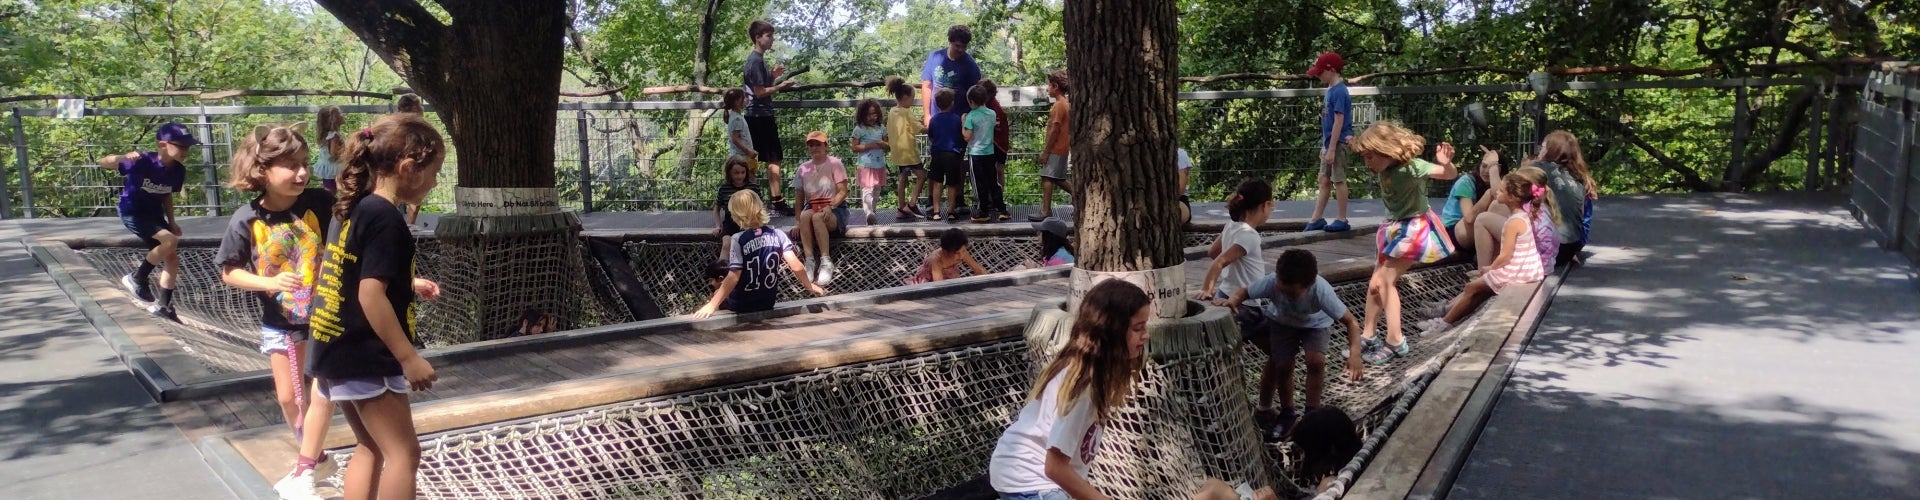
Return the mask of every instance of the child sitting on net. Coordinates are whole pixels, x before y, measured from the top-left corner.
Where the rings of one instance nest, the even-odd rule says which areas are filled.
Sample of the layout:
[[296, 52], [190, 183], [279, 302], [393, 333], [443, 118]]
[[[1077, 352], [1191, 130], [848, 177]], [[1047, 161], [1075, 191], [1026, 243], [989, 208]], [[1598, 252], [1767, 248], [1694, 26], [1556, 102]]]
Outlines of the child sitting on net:
[[[1259, 409], [1255, 411], [1263, 430], [1272, 430], [1271, 437], [1285, 436], [1295, 423], [1294, 380], [1296, 358], [1304, 350], [1307, 365], [1305, 403], [1309, 412], [1321, 406], [1326, 380], [1326, 354], [1332, 325], [1336, 317], [1348, 329], [1348, 358], [1345, 363], [1348, 379], [1357, 381], [1364, 373], [1358, 323], [1329, 282], [1318, 275], [1317, 259], [1311, 252], [1301, 249], [1288, 249], [1278, 258], [1273, 272], [1227, 298], [1216, 301], [1216, 305], [1234, 308], [1237, 317], [1250, 317], [1249, 326], [1243, 326], [1243, 336], [1268, 355], [1270, 360], [1263, 369], [1260, 385]], [[1264, 305], [1243, 311], [1241, 305], [1250, 299], [1265, 299]], [[1273, 395], [1280, 391], [1280, 409], [1276, 412], [1273, 407]]]
[[729, 215], [744, 229], [731, 238], [732, 247], [728, 254], [728, 272], [707, 303], [693, 314], [695, 319], [706, 319], [718, 310], [725, 309], [739, 313], [771, 310], [778, 298], [779, 288], [783, 286], [778, 275], [779, 268], [786, 267], [805, 289], [817, 296], [826, 295], [826, 291], [811, 280], [795, 252], [795, 245], [784, 233], [767, 225], [769, 218], [757, 192], [750, 190], [740, 190], [729, 199]]
[[940, 248], [928, 255], [912, 277], [907, 280], [907, 284], [919, 284], [951, 279], [959, 277], [960, 265], [965, 263], [972, 271], [974, 277], [989, 274], [972, 256], [968, 238], [965, 232], [958, 228], [949, 228], [941, 235]]
[[1551, 189], [1547, 187], [1544, 172], [1537, 168], [1525, 167], [1502, 178], [1501, 189], [1495, 192], [1497, 202], [1511, 210], [1501, 229], [1499, 253], [1488, 270], [1468, 283], [1457, 296], [1448, 303], [1444, 315], [1424, 321], [1417, 326], [1423, 331], [1433, 333], [1444, 331], [1470, 314], [1488, 299], [1504, 290], [1510, 285], [1538, 281], [1544, 278], [1548, 266], [1543, 255], [1536, 248], [1535, 221], [1548, 216], [1557, 221], [1558, 215]]

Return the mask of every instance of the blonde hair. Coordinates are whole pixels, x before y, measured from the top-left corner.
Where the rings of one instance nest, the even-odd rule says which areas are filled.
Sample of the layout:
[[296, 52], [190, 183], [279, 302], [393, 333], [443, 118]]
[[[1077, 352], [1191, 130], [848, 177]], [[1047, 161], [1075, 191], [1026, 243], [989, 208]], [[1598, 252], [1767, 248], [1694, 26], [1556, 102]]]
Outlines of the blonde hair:
[[742, 190], [733, 194], [728, 201], [728, 210], [733, 221], [743, 229], [753, 229], [765, 226], [771, 219], [765, 211], [760, 198], [757, 193], [752, 190]]
[[240, 148], [235, 151], [232, 158], [231, 177], [227, 186], [240, 191], [260, 191], [266, 188], [266, 171], [276, 164], [293, 162], [300, 168], [305, 168], [308, 164], [310, 152], [298, 124], [288, 126], [263, 124], [257, 126], [245, 138]]
[[[1538, 167], [1528, 166], [1516, 170], [1502, 179], [1508, 196], [1521, 201], [1523, 206], [1530, 206], [1529, 219], [1537, 219], [1543, 205], [1554, 221], [1559, 221], [1560, 213], [1553, 196], [1553, 192], [1547, 181], [1547, 173]], [[1533, 194], [1537, 186], [1539, 195]]]
[[1373, 153], [1390, 158], [1397, 164], [1403, 164], [1419, 156], [1425, 146], [1425, 139], [1393, 121], [1377, 121], [1349, 140], [1350, 148], [1357, 154]]

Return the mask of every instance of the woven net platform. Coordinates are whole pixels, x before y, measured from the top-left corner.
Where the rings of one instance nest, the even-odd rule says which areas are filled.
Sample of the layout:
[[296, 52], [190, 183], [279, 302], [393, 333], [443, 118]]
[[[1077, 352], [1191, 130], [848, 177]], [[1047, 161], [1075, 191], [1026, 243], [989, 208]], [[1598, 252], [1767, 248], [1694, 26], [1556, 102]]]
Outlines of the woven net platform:
[[[417, 237], [416, 275], [435, 280], [442, 288], [441, 299], [420, 304], [415, 331], [425, 347], [440, 347], [515, 336], [513, 324], [524, 310], [537, 310], [554, 315], [561, 330], [631, 322], [636, 319], [615, 290], [604, 263], [585, 251], [585, 239], [569, 238], [572, 243], [515, 239], [461, 246], [458, 252], [432, 237]], [[259, 306], [254, 297], [221, 281], [213, 247], [181, 247], [181, 271], [173, 303], [185, 325], [163, 324], [162, 330], [216, 375], [266, 369], [266, 359], [257, 355]], [[712, 293], [703, 276], [706, 266], [718, 257], [717, 242], [631, 241], [624, 243], [629, 265], [665, 315], [693, 313]], [[860, 292], [905, 285], [924, 257], [938, 247], [937, 239], [885, 239], [845, 238], [836, 241], [834, 255], [839, 272], [832, 293]], [[976, 236], [971, 243], [975, 257], [990, 273], [1012, 270], [1035, 264], [1040, 245], [1034, 236]], [[130, 247], [90, 247], [77, 250], [93, 268], [115, 283], [135, 267], [146, 251]], [[556, 280], [568, 294], [559, 299], [485, 293], [491, 289], [523, 289], [553, 287]], [[781, 300], [798, 300], [809, 296], [790, 275], [784, 274]], [[1196, 232], [1185, 235], [1190, 246], [1209, 245], [1218, 233]], [[491, 263], [521, 263], [504, 269]], [[483, 285], [479, 276], [495, 277]]]
[[[938, 492], [984, 474], [994, 442], [1021, 406], [1042, 355], [1021, 338], [977, 345], [551, 415], [521, 421], [425, 436], [418, 481], [423, 498], [915, 498]], [[1237, 332], [1215, 333], [1233, 338], [1176, 349], [1160, 343], [1134, 398], [1108, 429], [1094, 471], [1104, 492], [1130, 499], [1184, 498], [1207, 477], [1246, 477], [1298, 493], [1286, 474], [1294, 461], [1285, 447], [1247, 445], [1256, 432], [1250, 419], [1261, 356], [1237, 341]], [[1361, 383], [1344, 381], [1345, 332], [1336, 330], [1329, 355], [1327, 399], [1370, 428], [1394, 415], [1397, 399], [1459, 349], [1460, 334], [1412, 335], [1413, 355], [1370, 368]], [[1400, 285], [1406, 304], [1415, 305], [1451, 297], [1464, 282], [1464, 265], [1410, 272]], [[1337, 284], [1339, 294], [1357, 313], [1364, 304], [1364, 283]], [[1368, 449], [1350, 465], [1347, 481], [1385, 435], [1375, 433]], [[332, 456], [344, 465], [351, 450], [338, 450]]]

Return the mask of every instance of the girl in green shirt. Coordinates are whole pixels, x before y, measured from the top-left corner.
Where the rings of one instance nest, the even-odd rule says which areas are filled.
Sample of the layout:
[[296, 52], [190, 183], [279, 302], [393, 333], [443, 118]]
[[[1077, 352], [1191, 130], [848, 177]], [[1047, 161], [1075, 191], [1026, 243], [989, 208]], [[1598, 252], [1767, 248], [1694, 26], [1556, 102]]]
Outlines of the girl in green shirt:
[[[1454, 147], [1445, 141], [1436, 146], [1435, 161], [1429, 162], [1416, 157], [1424, 150], [1425, 139], [1392, 121], [1376, 122], [1348, 142], [1350, 147], [1379, 178], [1380, 196], [1388, 212], [1387, 220], [1380, 225], [1376, 237], [1379, 257], [1369, 285], [1362, 332], [1365, 342], [1363, 358], [1370, 363], [1381, 364], [1411, 352], [1402, 332], [1401, 300], [1396, 286], [1400, 276], [1417, 263], [1434, 263], [1449, 256], [1455, 251], [1440, 219], [1430, 208], [1426, 192], [1429, 179], [1450, 180], [1458, 175], [1453, 163]], [[1386, 342], [1382, 343], [1374, 334], [1375, 319], [1384, 313], [1387, 333]]]

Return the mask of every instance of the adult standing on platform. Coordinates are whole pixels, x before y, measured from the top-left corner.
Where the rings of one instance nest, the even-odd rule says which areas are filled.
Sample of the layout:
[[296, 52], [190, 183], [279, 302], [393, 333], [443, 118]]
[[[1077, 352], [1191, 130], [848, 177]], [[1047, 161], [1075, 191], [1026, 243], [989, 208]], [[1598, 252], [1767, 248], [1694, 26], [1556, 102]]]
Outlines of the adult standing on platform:
[[[974, 36], [967, 25], [952, 25], [948, 31], [948, 47], [933, 51], [927, 57], [922, 70], [922, 104], [928, 111], [923, 118], [923, 125], [930, 126], [932, 118], [940, 108], [936, 107], [933, 99], [941, 89], [951, 89], [956, 97], [954, 101], [955, 110], [947, 110], [962, 117], [971, 110], [966, 97], [969, 90], [981, 81], [982, 74], [977, 63], [967, 51]], [[966, 207], [964, 186], [951, 201], [952, 206]], [[948, 185], [965, 186], [964, 177], [959, 181], [949, 181]]]
[[[923, 88], [921, 93], [924, 109], [935, 110], [933, 99], [940, 89], [952, 89], [957, 97], [956, 103], [959, 107], [952, 112], [963, 115], [971, 109], [964, 100], [967, 92], [983, 78], [976, 62], [967, 51], [973, 37], [970, 28], [965, 25], [954, 25], [948, 29], [948, 46], [934, 51], [927, 56], [922, 72]], [[924, 119], [928, 125], [934, 112], [929, 111]]]
[[774, 26], [765, 20], [756, 20], [750, 23], [749, 32], [753, 47], [743, 66], [743, 83], [748, 95], [748, 102], [744, 115], [747, 121], [753, 148], [758, 154], [757, 161], [766, 166], [771, 209], [786, 216], [794, 216], [794, 210], [783, 198], [781, 164], [783, 159], [780, 138], [772, 104], [773, 95], [794, 86], [793, 80], [774, 84], [788, 69], [782, 65], [769, 71], [763, 54], [772, 47], [774, 39]]

